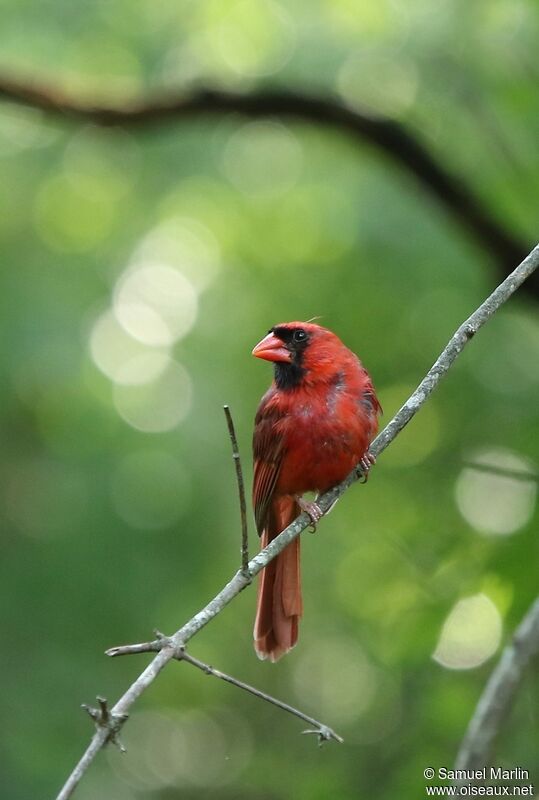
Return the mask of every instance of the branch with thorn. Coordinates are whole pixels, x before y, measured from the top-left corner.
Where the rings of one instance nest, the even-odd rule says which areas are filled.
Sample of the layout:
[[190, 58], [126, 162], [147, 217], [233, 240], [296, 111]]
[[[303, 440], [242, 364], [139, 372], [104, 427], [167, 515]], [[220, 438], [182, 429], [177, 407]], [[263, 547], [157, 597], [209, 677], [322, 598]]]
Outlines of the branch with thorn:
[[114, 647], [107, 650], [106, 655], [113, 657], [124, 655], [137, 654], [148, 652], [157, 652], [166, 647], [173, 648], [173, 658], [190, 664], [208, 675], [218, 678], [235, 686], [303, 720], [314, 728], [303, 731], [304, 734], [316, 734], [321, 745], [324, 741], [332, 740], [342, 743], [343, 739], [328, 726], [290, 705], [199, 660], [188, 653], [183, 645], [176, 647], [172, 638], [167, 637], [159, 631], [155, 631], [156, 639], [145, 643]]
[[[171, 636], [158, 639], [160, 643], [154, 658], [109, 712], [118, 720], [126, 714], [140, 696], [153, 682], [168, 663], [176, 658], [180, 649], [212, 620], [249, 584], [251, 580], [295, 538], [312, 523], [306, 512], [302, 514], [246, 564], [246, 570], [240, 569], [211, 601]], [[372, 443], [369, 450], [370, 454], [377, 457], [385, 450], [420, 409], [476, 333], [537, 269], [539, 265], [539, 244], [533, 250], [456, 331], [433, 365], [413, 393]], [[99, 727], [86, 751], [59, 793], [56, 800], [67, 800], [72, 794], [91, 762], [109, 739], [110, 733], [108, 727]], [[356, 482], [364, 475], [359, 464], [342, 483], [327, 492], [316, 501], [324, 513]], [[113, 648], [108, 655], [154, 651], [141, 649], [146, 645], [127, 645], [132, 650]]]
[[98, 709], [82, 703], [81, 708], [85, 710], [94, 721], [95, 725], [98, 730], [103, 729], [107, 730], [107, 742], [111, 741], [124, 753], [126, 749], [120, 740], [118, 735], [121, 728], [124, 723], [128, 718], [128, 714], [116, 714], [108, 710], [107, 699], [97, 695], [97, 700], [99, 707]]

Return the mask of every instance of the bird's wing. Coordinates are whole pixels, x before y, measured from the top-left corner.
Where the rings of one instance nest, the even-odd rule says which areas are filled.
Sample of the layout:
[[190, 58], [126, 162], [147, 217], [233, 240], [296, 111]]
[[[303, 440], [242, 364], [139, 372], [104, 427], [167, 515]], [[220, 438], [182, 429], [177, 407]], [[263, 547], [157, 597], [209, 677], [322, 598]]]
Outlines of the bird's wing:
[[279, 431], [278, 421], [280, 417], [274, 411], [270, 413], [264, 398], [256, 415], [253, 439], [254, 472], [253, 493], [253, 502], [256, 525], [260, 536], [266, 524], [270, 505], [281, 468], [285, 449], [282, 435]]
[[378, 422], [377, 417], [383, 413], [382, 407], [378, 399], [371, 379], [368, 372], [362, 366], [362, 379], [359, 398], [359, 404], [366, 412], [371, 421], [372, 425], [371, 437], [375, 434], [378, 427]]

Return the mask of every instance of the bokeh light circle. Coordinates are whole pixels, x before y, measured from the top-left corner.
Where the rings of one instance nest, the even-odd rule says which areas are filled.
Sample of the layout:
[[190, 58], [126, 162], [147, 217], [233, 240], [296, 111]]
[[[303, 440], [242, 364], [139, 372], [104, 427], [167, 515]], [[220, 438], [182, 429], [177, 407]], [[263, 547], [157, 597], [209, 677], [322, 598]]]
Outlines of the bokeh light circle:
[[298, 140], [284, 125], [274, 122], [257, 121], [243, 125], [231, 136], [225, 148], [223, 156], [223, 171], [232, 184], [247, 195], [255, 197], [276, 197], [285, 193], [297, 183], [302, 167], [302, 147]]
[[95, 364], [110, 380], [120, 384], [141, 384], [154, 380], [163, 372], [170, 362], [167, 349], [159, 350], [147, 347], [129, 335], [119, 323], [111, 311], [107, 310], [100, 315], [95, 321], [90, 332], [89, 341], [90, 353]]
[[368, 109], [370, 113], [377, 112], [386, 116], [400, 116], [411, 107], [416, 97], [418, 86], [418, 78], [415, 66], [411, 61], [403, 58], [397, 59], [394, 53], [385, 55], [378, 50], [365, 49], [351, 54], [340, 69], [337, 79], [337, 86], [340, 94], [348, 105], [361, 109]]
[[[343, 638], [321, 640], [314, 646], [304, 648], [294, 673], [294, 689], [303, 704], [310, 706], [316, 705], [321, 716], [328, 716], [342, 724], [349, 724], [364, 713], [372, 701], [376, 687], [376, 672], [357, 642]], [[339, 680], [335, 681], [335, 675], [339, 675]]]
[[133, 265], [157, 262], [174, 268], [186, 277], [197, 291], [205, 290], [218, 272], [220, 265], [220, 249], [216, 238], [206, 225], [195, 219], [179, 215], [172, 215], [159, 223], [144, 236], [137, 246], [132, 258]]
[[35, 226], [43, 242], [54, 251], [65, 253], [84, 253], [97, 246], [111, 233], [118, 209], [115, 194], [108, 185], [109, 181], [103, 175], [100, 179], [88, 174], [70, 175], [59, 173], [44, 182], [37, 192], [35, 204]]
[[445, 621], [433, 657], [442, 666], [452, 669], [470, 669], [480, 666], [494, 654], [499, 646], [502, 634], [502, 622], [500, 614], [493, 602], [485, 594], [481, 593], [456, 602]]
[[169, 431], [176, 427], [190, 412], [192, 401], [192, 385], [190, 377], [185, 368], [171, 359], [166, 369], [155, 381], [140, 385], [129, 385], [115, 384], [113, 390], [113, 402], [119, 414], [130, 426], [142, 432], [157, 433]]
[[198, 307], [197, 294], [191, 282], [179, 271], [165, 264], [155, 263], [147, 263], [128, 270], [121, 276], [114, 293], [114, 313], [121, 326], [134, 338], [150, 346], [164, 346], [172, 344], [187, 334], [195, 323]]
[[215, 23], [207, 29], [206, 44], [213, 58], [220, 61], [222, 66], [240, 78], [257, 78], [270, 75], [283, 68], [292, 55], [296, 38], [294, 26], [284, 6], [272, 0], [237, 0], [227, 4], [226, 13], [222, 12], [222, 3], [212, 3], [213, 8], [221, 12], [215, 15]]
[[109, 761], [117, 777], [134, 789], [143, 791], [163, 789], [168, 786], [190, 786], [200, 789], [227, 785], [242, 773], [251, 758], [253, 749], [252, 738], [247, 720], [228, 710], [217, 710], [211, 715], [195, 709], [179, 712], [173, 709], [166, 709], [160, 712], [148, 711], [136, 711], [133, 715], [126, 735], [127, 753], [119, 756], [117, 752], [109, 752]]
[[[474, 528], [483, 534], [506, 535], [514, 533], [526, 525], [533, 515], [537, 497], [537, 489], [536, 472], [527, 460], [512, 451], [500, 448], [490, 448], [477, 452], [471, 459], [472, 463], [461, 471], [455, 486], [455, 496], [458, 509], [466, 521]], [[530, 473], [530, 481], [508, 475], [490, 473], [481, 470], [481, 466], [520, 471], [524, 478], [526, 473]]]

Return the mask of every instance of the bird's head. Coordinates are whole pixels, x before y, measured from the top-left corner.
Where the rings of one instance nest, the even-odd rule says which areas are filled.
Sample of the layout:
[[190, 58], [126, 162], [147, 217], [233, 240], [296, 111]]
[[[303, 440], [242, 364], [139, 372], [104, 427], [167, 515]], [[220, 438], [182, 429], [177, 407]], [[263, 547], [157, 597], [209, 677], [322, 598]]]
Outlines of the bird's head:
[[251, 352], [255, 357], [274, 362], [275, 368], [275, 382], [280, 389], [295, 388], [303, 381], [310, 383], [330, 379], [337, 369], [336, 361], [337, 355], [343, 351], [348, 352], [338, 337], [328, 329], [313, 323], [295, 321], [275, 325]]

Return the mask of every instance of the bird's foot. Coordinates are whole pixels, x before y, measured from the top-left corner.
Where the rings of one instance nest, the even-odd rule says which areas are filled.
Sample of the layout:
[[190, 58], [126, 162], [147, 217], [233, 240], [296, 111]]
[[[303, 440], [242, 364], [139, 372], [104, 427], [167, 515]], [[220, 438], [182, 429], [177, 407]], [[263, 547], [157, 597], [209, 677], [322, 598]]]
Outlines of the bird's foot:
[[360, 460], [358, 465], [362, 473], [363, 478], [362, 482], [365, 483], [367, 482], [369, 476], [369, 472], [371, 468], [376, 462], [376, 457], [371, 453], [368, 450]]
[[311, 532], [315, 533], [317, 524], [320, 520], [324, 513], [316, 502], [305, 501], [300, 495], [296, 499], [299, 506], [302, 511], [308, 514], [311, 519]]

